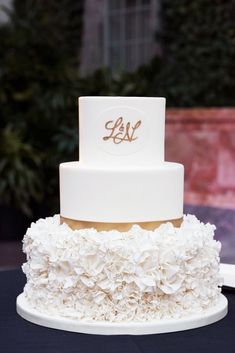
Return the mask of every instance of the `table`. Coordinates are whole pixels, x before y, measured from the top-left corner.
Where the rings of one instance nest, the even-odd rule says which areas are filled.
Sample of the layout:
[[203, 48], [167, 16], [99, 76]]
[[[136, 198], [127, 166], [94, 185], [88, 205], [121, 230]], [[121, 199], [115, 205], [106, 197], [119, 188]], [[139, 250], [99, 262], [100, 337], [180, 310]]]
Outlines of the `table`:
[[223, 291], [229, 301], [229, 312], [226, 318], [209, 326], [181, 332], [142, 336], [104, 336], [80, 334], [50, 329], [44, 327], [38, 326], [24, 320], [16, 314], [15, 303], [17, 295], [21, 293], [25, 282], [25, 278], [21, 270], [18, 270], [4, 271], [0, 272], [0, 281], [1, 285], [0, 298], [0, 352], [3, 353], [179, 353], [231, 353], [235, 352], [235, 291]]

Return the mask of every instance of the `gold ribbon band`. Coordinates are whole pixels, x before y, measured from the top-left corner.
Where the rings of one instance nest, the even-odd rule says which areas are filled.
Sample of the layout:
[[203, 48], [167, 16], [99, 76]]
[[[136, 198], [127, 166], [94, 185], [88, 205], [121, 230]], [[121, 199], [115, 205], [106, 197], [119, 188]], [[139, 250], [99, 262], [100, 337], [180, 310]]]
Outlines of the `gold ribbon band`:
[[171, 220], [157, 221], [143, 222], [121, 223], [114, 223], [98, 222], [84, 221], [74, 220], [60, 216], [60, 222], [61, 224], [66, 223], [70, 228], [74, 230], [81, 229], [94, 228], [98, 231], [104, 231], [117, 230], [121, 232], [124, 232], [130, 230], [133, 225], [136, 224], [138, 225], [142, 228], [148, 230], [153, 230], [157, 228], [162, 224], [170, 222], [171, 223], [176, 227], [180, 227], [181, 224], [183, 220], [183, 217], [181, 218]]

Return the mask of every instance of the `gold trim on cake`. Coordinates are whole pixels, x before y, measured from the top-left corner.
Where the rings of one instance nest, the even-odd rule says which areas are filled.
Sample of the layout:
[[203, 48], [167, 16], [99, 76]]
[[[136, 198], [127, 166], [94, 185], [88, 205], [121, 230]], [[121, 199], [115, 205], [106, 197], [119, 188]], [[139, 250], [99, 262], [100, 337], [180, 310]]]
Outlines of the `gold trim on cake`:
[[181, 224], [183, 220], [183, 217], [181, 218], [171, 220], [157, 221], [143, 222], [121, 223], [113, 223], [99, 222], [83, 221], [75, 220], [67, 218], [60, 216], [60, 222], [61, 224], [66, 223], [71, 229], [76, 230], [81, 229], [94, 228], [98, 231], [104, 231], [117, 230], [121, 232], [124, 232], [130, 230], [133, 225], [136, 224], [140, 226], [142, 228], [148, 230], [153, 230], [157, 228], [162, 224], [170, 222], [171, 223], [176, 227], [180, 227]]

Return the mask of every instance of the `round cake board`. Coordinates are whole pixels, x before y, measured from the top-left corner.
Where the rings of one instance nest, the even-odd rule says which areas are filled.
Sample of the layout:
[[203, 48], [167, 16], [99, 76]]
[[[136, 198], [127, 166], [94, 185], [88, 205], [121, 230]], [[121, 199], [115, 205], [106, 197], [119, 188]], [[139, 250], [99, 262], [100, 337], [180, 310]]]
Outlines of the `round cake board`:
[[127, 322], [117, 323], [113, 322], [93, 321], [93, 322], [81, 320], [70, 319], [58, 316], [52, 316], [41, 313], [30, 306], [27, 301], [23, 293], [17, 297], [17, 313], [23, 318], [35, 324], [51, 328], [74, 332], [90, 334], [111, 335], [121, 335], [125, 334], [136, 335], [155, 334], [180, 331], [196, 328], [208, 325], [220, 320], [225, 317], [227, 313], [228, 303], [226, 297], [221, 294], [217, 305], [201, 313], [189, 316], [186, 318], [171, 319], [163, 320], [156, 320], [145, 322]]

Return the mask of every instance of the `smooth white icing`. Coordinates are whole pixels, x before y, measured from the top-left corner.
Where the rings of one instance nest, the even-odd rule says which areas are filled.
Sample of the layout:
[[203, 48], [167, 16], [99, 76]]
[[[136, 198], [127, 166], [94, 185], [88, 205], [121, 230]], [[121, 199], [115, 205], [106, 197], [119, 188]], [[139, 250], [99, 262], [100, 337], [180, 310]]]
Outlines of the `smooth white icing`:
[[[101, 168], [125, 168], [136, 167], [138, 168], [151, 167], [164, 161], [165, 110], [165, 98], [159, 97], [115, 97], [109, 96], [103, 97], [92, 96], [88, 97], [79, 97], [79, 159], [83, 166]], [[103, 138], [110, 136], [112, 127], [116, 124], [121, 117], [121, 124], [117, 124], [112, 135], [113, 137], [118, 134], [118, 138], [123, 138], [123, 141], [119, 140], [115, 144], [113, 138], [105, 139]], [[129, 136], [132, 141], [127, 141]], [[135, 125], [140, 121], [140, 125]]]
[[60, 163], [60, 216], [74, 220], [115, 223], [160, 221], [181, 218], [183, 214], [183, 203], [184, 169], [183, 164], [164, 162], [165, 108], [165, 98], [157, 97], [79, 97], [79, 162]]
[[183, 197], [184, 169], [182, 165], [177, 163], [163, 163], [154, 168], [114, 170], [100, 169], [95, 169], [83, 167], [80, 162], [68, 162], [60, 165], [60, 214], [64, 217], [76, 220], [103, 222], [140, 222], [166, 220], [181, 218], [183, 215]]
[[185, 216], [181, 228], [174, 228], [171, 223], [164, 224], [154, 231], [143, 230], [136, 225], [126, 233], [116, 231], [98, 232], [94, 229], [72, 230], [65, 224], [59, 225], [59, 215], [33, 222], [25, 235], [23, 249], [27, 256], [27, 261], [23, 266], [23, 270], [27, 277], [27, 282], [24, 292], [29, 303], [42, 312], [82, 320], [105, 320], [118, 322], [125, 321], [145, 321], [153, 319], [178, 318], [207, 309], [217, 302], [220, 292], [221, 278], [219, 274], [219, 259], [220, 243], [213, 239], [215, 226], [201, 223], [193, 216]]

